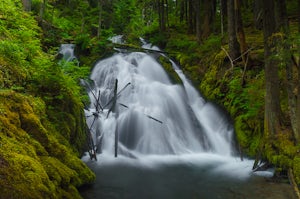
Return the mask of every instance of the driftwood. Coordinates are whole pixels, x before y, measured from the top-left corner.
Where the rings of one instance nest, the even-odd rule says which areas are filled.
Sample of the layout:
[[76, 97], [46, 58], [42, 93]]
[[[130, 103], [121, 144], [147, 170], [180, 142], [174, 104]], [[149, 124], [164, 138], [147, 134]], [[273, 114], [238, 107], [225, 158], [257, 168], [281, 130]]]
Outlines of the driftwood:
[[[113, 103], [112, 110], [114, 110], [116, 114], [116, 121], [118, 118], [118, 110], [117, 103], [116, 105], [118, 95], [117, 91], [118, 83], [118, 79], [116, 79], [115, 82], [114, 95], [113, 99]], [[118, 129], [118, 122], [116, 122], [115, 135], [115, 157], [119, 156], [118, 155], [118, 143], [119, 139], [118, 136], [119, 138]]]
[[90, 157], [91, 160], [95, 159], [97, 161], [96, 151], [94, 143], [91, 132], [91, 129], [89, 129], [87, 133], [88, 133], [88, 140], [89, 150], [88, 150]]
[[[96, 104], [94, 104], [96, 109], [97, 110], [90, 115], [85, 117], [89, 117], [94, 116], [94, 120], [93, 120], [91, 125], [89, 128], [88, 137], [89, 153], [91, 160], [93, 159], [97, 160], [96, 154], [98, 150], [98, 146], [96, 149], [96, 146], [101, 143], [94, 144], [94, 142], [92, 138], [92, 128], [96, 120], [99, 116], [100, 111], [102, 112], [105, 108], [111, 104], [113, 104], [112, 105], [108, 111], [106, 118], [108, 118], [111, 112], [115, 112], [115, 116], [117, 120], [119, 112], [117, 105], [121, 105], [122, 107], [129, 108], [129, 107], [124, 104], [120, 103], [117, 103], [117, 100], [121, 93], [131, 84], [130, 82], [125, 85], [119, 92], [117, 92], [118, 88], [118, 79], [115, 80], [114, 93], [113, 98], [106, 104], [103, 106], [101, 106], [100, 99], [100, 90], [97, 97], [89, 85], [88, 86], [92, 94], [96, 101]], [[118, 143], [119, 139], [118, 128], [118, 123], [116, 123], [115, 136], [115, 157], [119, 156], [118, 155]], [[145, 114], [144, 115], [150, 119], [162, 124], [163, 122], [149, 115]], [[103, 134], [102, 135], [99, 141], [102, 142]]]
[[[121, 89], [117, 94], [117, 99], [120, 95], [122, 91], [123, 92], [131, 83], [130, 82], [128, 83], [124, 86], [125, 87]], [[114, 98], [112, 98], [108, 103], [103, 106], [103, 110], [104, 109], [113, 102]]]
[[88, 139], [88, 144], [89, 150], [88, 150], [90, 157], [91, 160], [95, 159], [97, 162], [97, 156], [96, 156], [98, 148], [98, 146], [96, 149], [97, 143], [96, 144], [96, 146], [92, 137], [92, 128], [96, 120], [99, 116], [100, 111], [99, 108], [103, 111], [103, 109], [100, 103], [100, 91], [99, 89], [98, 96], [97, 98], [95, 94], [88, 83], [86, 83], [86, 85], [92, 94], [96, 101], [96, 104], [94, 104], [96, 108], [96, 112], [92, 112], [92, 115], [85, 117], [89, 117], [94, 116], [94, 118], [91, 125], [88, 129], [87, 135]]
[[255, 160], [255, 162], [252, 170], [253, 172], [260, 171], [265, 171], [271, 167], [271, 164], [267, 162], [262, 163], [259, 165], [258, 166], [258, 161]]

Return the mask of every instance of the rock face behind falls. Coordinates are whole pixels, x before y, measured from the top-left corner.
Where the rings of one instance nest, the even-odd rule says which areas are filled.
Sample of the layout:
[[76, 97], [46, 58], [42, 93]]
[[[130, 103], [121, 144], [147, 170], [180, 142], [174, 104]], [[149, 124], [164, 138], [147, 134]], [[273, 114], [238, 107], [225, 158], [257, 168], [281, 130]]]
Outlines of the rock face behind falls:
[[[1, 90], [0, 94], [0, 188], [1, 186], [0, 198], [81, 198], [76, 188], [84, 184], [94, 181], [95, 176], [78, 157], [78, 153], [74, 148], [72, 149], [70, 142], [80, 142], [75, 140], [82, 137], [74, 138], [68, 137], [73, 135], [72, 128], [69, 135], [63, 135], [67, 131], [62, 131], [52, 122], [48, 119], [45, 102], [39, 98], [24, 94], [20, 94], [10, 90]], [[74, 117], [80, 117], [80, 115], [74, 115]]]

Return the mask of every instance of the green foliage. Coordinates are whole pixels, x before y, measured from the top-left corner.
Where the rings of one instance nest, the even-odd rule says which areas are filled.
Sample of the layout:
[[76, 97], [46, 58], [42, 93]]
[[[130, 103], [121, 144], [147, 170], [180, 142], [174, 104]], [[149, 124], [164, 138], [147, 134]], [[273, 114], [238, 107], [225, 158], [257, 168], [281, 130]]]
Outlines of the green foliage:
[[36, 22], [33, 17], [26, 13], [22, 12], [21, 8], [16, 7], [10, 1], [6, 1], [1, 4], [0, 11], [1, 15], [0, 26], [0, 33], [1, 37], [0, 46], [0, 53], [5, 59], [17, 64], [28, 65], [26, 61], [30, 60], [34, 57], [38, 55], [40, 48], [40, 43], [38, 38], [39, 32], [39, 28]]
[[114, 12], [113, 21], [112, 25], [115, 33], [118, 34], [122, 34], [128, 24], [130, 24], [132, 18], [135, 13], [134, 1], [130, 0], [120, 0], [115, 3], [114, 6]]
[[59, 64], [61, 67], [63, 72], [66, 76], [67, 77], [71, 77], [75, 82], [79, 80], [79, 79], [83, 79], [88, 77], [90, 70], [91, 69], [87, 66], [79, 66], [78, 60], [76, 60], [68, 62], [64, 60], [61, 60], [59, 63]]
[[211, 35], [201, 44], [200, 53], [209, 53], [216, 50], [216, 49], [220, 49], [221, 47], [221, 37], [218, 35]]
[[294, 158], [293, 163], [293, 168], [292, 166], [294, 174], [296, 183], [299, 184], [300, 184], [300, 156], [298, 155]]
[[[84, 147], [86, 138], [86, 127], [81, 98], [81, 89], [78, 84], [78, 79], [87, 76], [90, 67], [78, 66], [73, 63], [58, 65], [53, 55], [46, 54], [41, 50], [40, 30], [34, 17], [24, 12], [20, 1], [7, 0], [0, 3], [0, 103], [0, 160], [1, 164], [0, 173], [1, 198], [81, 198], [75, 187], [94, 181], [95, 176], [82, 162], [78, 157]], [[67, 20], [62, 20], [62, 24], [57, 24], [60, 29], [70, 25]]]
[[145, 31], [148, 31], [144, 33], [145, 37], [150, 40], [149, 41], [149, 42], [159, 46], [160, 47], [164, 48], [165, 47], [168, 36], [166, 33], [161, 32], [157, 30], [158, 26], [158, 24], [154, 24], [151, 26], [149, 26], [148, 30]]

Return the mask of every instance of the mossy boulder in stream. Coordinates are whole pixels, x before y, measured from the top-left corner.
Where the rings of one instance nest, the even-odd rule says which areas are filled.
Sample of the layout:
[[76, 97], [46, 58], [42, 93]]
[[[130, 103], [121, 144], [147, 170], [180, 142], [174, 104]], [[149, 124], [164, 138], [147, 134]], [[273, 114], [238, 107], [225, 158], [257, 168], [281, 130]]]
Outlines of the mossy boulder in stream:
[[163, 67], [167, 73], [171, 81], [176, 84], [183, 84], [182, 80], [181, 79], [173, 68], [172, 64], [168, 58], [164, 56], [160, 56], [158, 59], [158, 61]]
[[59, 136], [60, 134], [48, 119], [46, 113], [46, 104], [39, 98], [9, 90], [1, 90], [0, 94], [0, 185], [1, 189], [0, 198], [81, 198], [76, 188], [84, 184], [92, 182], [96, 177], [76, 155], [77, 153], [72, 150], [68, 144], [61, 144], [69, 142], [61, 140], [63, 136]]

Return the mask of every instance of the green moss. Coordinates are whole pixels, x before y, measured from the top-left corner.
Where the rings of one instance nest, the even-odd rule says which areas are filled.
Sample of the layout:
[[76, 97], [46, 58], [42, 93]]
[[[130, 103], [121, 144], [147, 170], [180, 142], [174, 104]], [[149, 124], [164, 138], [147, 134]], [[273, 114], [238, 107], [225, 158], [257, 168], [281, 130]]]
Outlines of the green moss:
[[214, 64], [210, 66], [210, 70], [207, 71], [204, 77], [201, 82], [199, 90], [203, 93], [204, 97], [205, 96], [209, 99], [216, 99], [219, 94], [221, 93], [220, 91], [220, 87], [216, 86], [218, 85], [217, 72], [218, 74], [218, 65]]
[[22, 197], [27, 198], [81, 198], [76, 188], [86, 183], [91, 183], [96, 177], [81, 160], [77, 157], [68, 144], [66, 146], [60, 143], [57, 138], [58, 132], [55, 132], [56, 127], [47, 120], [44, 114], [46, 112], [44, 104], [41, 99], [7, 90], [2, 90], [0, 93], [0, 108], [1, 112], [0, 117], [0, 176], [0, 185], [3, 189], [0, 196], [10, 198], [18, 198]]
[[40, 162], [34, 148], [28, 143], [23, 143], [13, 138], [8, 138], [1, 134], [0, 141], [1, 139], [0, 153], [1, 161], [0, 176], [2, 176], [0, 179], [0, 186], [3, 187], [2, 193], [0, 195], [1, 197], [14, 198], [22, 198], [20, 197], [29, 198], [50, 198], [54, 193], [54, 186], [49, 179]]
[[261, 147], [263, 140], [262, 126], [261, 121], [251, 117], [247, 117], [247, 115], [239, 115], [239, 116], [235, 118], [235, 130], [237, 139], [241, 147], [245, 153], [252, 157], [254, 157], [261, 152]]
[[68, 167], [57, 159], [52, 157], [46, 156], [41, 156], [40, 159], [47, 174], [53, 183], [57, 186], [68, 187], [71, 183], [72, 179], [77, 177], [76, 174], [76, 172]]
[[169, 76], [169, 77], [173, 83], [178, 84], [183, 84], [182, 80], [181, 79], [173, 68], [172, 64], [169, 60], [169, 59], [163, 56], [160, 56], [158, 60], [160, 63], [162, 65]]
[[[70, 67], [64, 70], [56, 62], [51, 55], [44, 53], [41, 48], [40, 31], [35, 18], [32, 16], [33, 12], [24, 12], [22, 3], [11, 0], [1, 1], [0, 12], [0, 118], [0, 198], [81, 198], [75, 187], [94, 181], [95, 176], [78, 157], [84, 146], [86, 138], [85, 130], [85, 124], [79, 86], [77, 84], [77, 78], [85, 72], [81, 70], [74, 72], [79, 67]], [[74, 74], [74, 78], [70, 77], [70, 73]]]
[[299, 184], [300, 184], [300, 156], [298, 155], [294, 158], [293, 163], [293, 168], [292, 166], [294, 174], [296, 183]]

